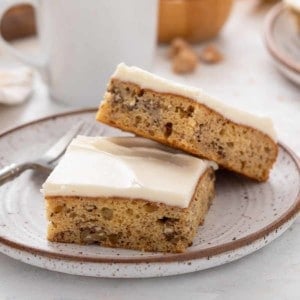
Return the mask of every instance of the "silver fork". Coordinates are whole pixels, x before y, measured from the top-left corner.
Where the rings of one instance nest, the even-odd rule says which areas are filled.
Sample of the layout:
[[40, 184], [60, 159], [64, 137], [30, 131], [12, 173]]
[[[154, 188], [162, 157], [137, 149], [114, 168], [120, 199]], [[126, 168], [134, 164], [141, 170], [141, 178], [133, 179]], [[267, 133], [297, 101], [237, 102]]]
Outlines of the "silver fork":
[[40, 171], [44, 171], [50, 172], [53, 168], [56, 161], [61, 157], [72, 140], [79, 133], [87, 135], [93, 131], [94, 126], [83, 123], [85, 122], [81, 122], [73, 127], [63, 136], [47, 151], [39, 158], [22, 163], [18, 164], [12, 164], [7, 166], [0, 170], [0, 185], [1, 185], [15, 178], [25, 171], [25, 170], [32, 169]]

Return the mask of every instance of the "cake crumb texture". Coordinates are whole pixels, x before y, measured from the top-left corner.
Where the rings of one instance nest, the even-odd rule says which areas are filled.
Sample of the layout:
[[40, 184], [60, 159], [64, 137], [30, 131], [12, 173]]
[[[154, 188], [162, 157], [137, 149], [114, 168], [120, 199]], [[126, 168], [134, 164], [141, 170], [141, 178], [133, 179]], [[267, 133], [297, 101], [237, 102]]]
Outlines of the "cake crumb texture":
[[277, 156], [278, 150], [277, 144], [266, 134], [254, 128], [238, 124], [228, 119], [204, 105], [191, 99], [177, 95], [165, 93], [161, 93], [146, 89], [141, 89], [138, 85], [112, 78], [97, 114], [96, 119], [104, 123], [136, 134], [182, 150], [200, 157], [214, 161], [225, 168], [259, 181], [266, 181]]
[[103, 246], [118, 248], [125, 248], [146, 251], [175, 252], [183, 252], [187, 247], [191, 245], [197, 231], [199, 224], [203, 223], [210, 204], [214, 196], [214, 185], [215, 177], [213, 168], [209, 168], [200, 178], [192, 200], [188, 208], [181, 208], [139, 199], [117, 198], [100, 198], [65, 196], [45, 196], [48, 222], [48, 230], [47, 237], [49, 241], [56, 242], [83, 244], [97, 244]]

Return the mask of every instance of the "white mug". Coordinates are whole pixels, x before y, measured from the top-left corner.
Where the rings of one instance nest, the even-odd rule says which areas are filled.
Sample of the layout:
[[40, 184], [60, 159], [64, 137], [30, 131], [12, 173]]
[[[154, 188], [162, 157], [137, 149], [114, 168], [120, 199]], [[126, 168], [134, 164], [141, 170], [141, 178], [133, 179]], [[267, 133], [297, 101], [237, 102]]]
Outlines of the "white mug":
[[59, 101], [75, 106], [93, 106], [99, 104], [110, 76], [119, 62], [124, 62], [129, 65], [135, 65], [143, 68], [150, 69], [152, 63], [156, 42], [158, 0], [27, 0], [2, 0], [0, 4], [0, 23], [4, 13], [13, 5], [28, 3], [35, 8], [41, 53], [38, 57], [31, 57], [27, 56], [11, 46], [0, 35], [0, 45], [8, 51], [24, 62], [37, 68], [42, 74], [48, 86], [51, 97]]

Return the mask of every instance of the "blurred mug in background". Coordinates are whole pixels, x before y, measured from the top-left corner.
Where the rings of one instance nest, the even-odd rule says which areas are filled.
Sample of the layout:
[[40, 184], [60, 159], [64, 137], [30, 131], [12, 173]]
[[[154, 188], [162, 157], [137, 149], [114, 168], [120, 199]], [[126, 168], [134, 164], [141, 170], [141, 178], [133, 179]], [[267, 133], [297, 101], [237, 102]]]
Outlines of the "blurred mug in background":
[[38, 57], [31, 57], [24, 54], [15, 49], [0, 36], [0, 45], [21, 60], [26, 63], [37, 68], [48, 85], [50, 96], [56, 100], [70, 105], [80, 107], [97, 105], [105, 90], [108, 79], [118, 63], [124, 62], [130, 65], [136, 65], [143, 68], [150, 69], [156, 45], [157, 17], [158, 4], [156, 0], [111, 0], [107, 1], [95, 0], [84, 1], [80, 0], [9, 0], [0, 2], [0, 22], [5, 12], [12, 6], [20, 4], [31, 4], [35, 10], [41, 53]]

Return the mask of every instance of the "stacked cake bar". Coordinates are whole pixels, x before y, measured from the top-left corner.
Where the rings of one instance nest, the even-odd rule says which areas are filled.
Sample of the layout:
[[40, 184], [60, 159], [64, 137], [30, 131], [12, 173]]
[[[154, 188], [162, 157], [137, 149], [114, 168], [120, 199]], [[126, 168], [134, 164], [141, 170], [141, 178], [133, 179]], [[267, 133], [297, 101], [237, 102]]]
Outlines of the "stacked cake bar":
[[155, 251], [182, 252], [187, 246], [191, 244], [198, 227], [202, 222], [214, 195], [214, 171], [217, 167], [215, 163], [203, 160], [183, 153], [142, 138], [121, 137], [117, 138], [91, 137], [78, 136], [70, 145], [65, 155], [44, 184], [43, 189], [47, 206], [47, 216], [49, 221], [48, 232], [48, 239], [52, 241], [84, 244], [97, 243], [104, 246], [129, 248], [142, 250]]
[[231, 108], [205, 94], [200, 90], [171, 82], [137, 68], [120, 64], [113, 75], [97, 114], [97, 120], [143, 137], [77, 137], [69, 146], [64, 156], [43, 185], [43, 192], [46, 200], [48, 224], [48, 240], [55, 242], [86, 244], [95, 243], [104, 246], [126, 248], [147, 251], [182, 252], [192, 243], [200, 224], [202, 224], [214, 195], [215, 170], [220, 166], [259, 181], [267, 180], [278, 153], [275, 131], [270, 119], [256, 116]]
[[277, 147], [276, 134], [271, 119], [257, 116], [233, 108], [205, 94], [202, 90], [177, 84], [154, 75], [135, 67], [128, 67], [121, 63], [112, 77], [103, 101], [100, 106], [97, 116], [97, 120], [110, 125], [182, 150], [195, 155], [217, 162], [220, 166], [260, 181], [266, 181], [277, 156]]

